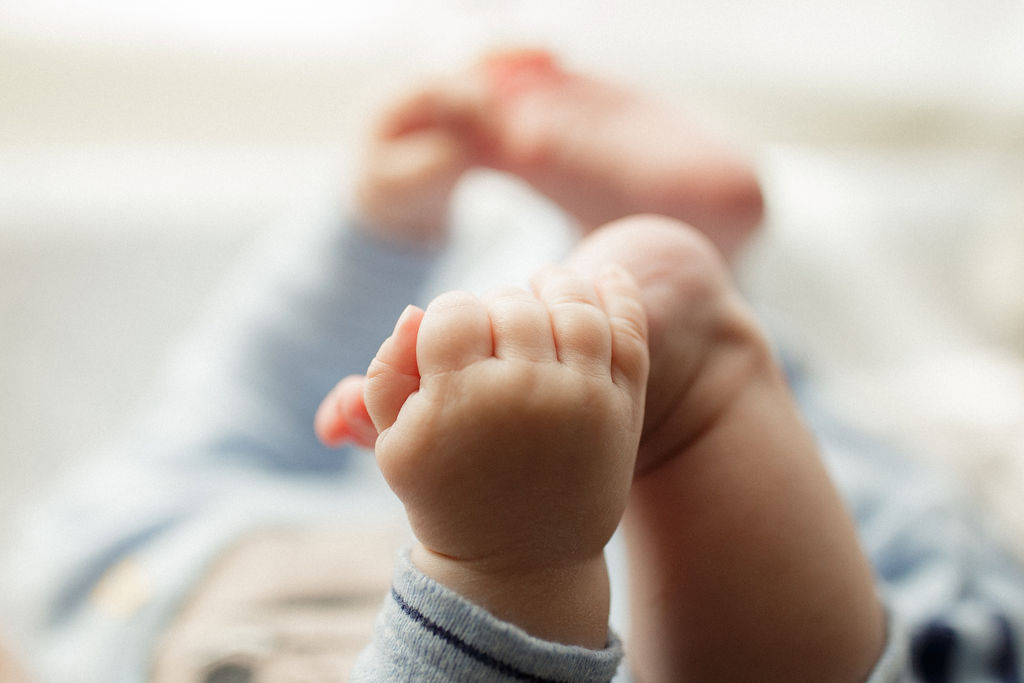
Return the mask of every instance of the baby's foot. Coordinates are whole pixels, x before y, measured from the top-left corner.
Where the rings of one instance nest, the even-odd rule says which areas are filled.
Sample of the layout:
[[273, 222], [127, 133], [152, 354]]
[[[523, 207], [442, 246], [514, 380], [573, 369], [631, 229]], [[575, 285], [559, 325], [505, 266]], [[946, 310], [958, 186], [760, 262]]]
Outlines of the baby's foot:
[[613, 263], [623, 266], [639, 285], [649, 319], [651, 362], [646, 414], [633, 487], [625, 518], [631, 568], [632, 658], [639, 679], [655, 681], [699, 680], [716, 681], [748, 680], [752, 670], [764, 681], [862, 681], [881, 651], [885, 628], [868, 563], [860, 550], [855, 530], [818, 456], [814, 440], [803, 426], [767, 343], [732, 286], [722, 259], [700, 233], [663, 218], [635, 217], [597, 231], [582, 242], [569, 263], [586, 274]]
[[537, 636], [602, 648], [606, 637], [608, 589], [602, 550], [618, 525], [630, 488], [642, 421], [648, 357], [645, 315], [635, 283], [621, 268], [610, 267], [596, 273], [593, 281], [564, 268], [552, 268], [537, 279], [533, 293], [509, 287], [483, 299], [459, 291], [440, 296], [424, 312], [411, 306], [398, 321], [393, 335], [383, 343], [364, 380], [346, 380], [326, 399], [317, 420], [318, 432], [328, 441], [378, 432], [374, 448], [381, 471], [404, 505], [419, 543], [412, 558], [425, 573]]
[[694, 444], [708, 431], [751, 384], [765, 381], [783, 383], [766, 339], [735, 289], [726, 265], [709, 240], [693, 229], [671, 220], [655, 216], [638, 216], [608, 225], [585, 238], [570, 257], [567, 264], [585, 274], [595, 273], [613, 262], [629, 272], [640, 288], [649, 320], [651, 367], [642, 439], [636, 472], [640, 476]]
[[763, 202], [758, 180], [749, 161], [717, 135], [697, 125], [661, 101], [631, 89], [562, 69], [548, 53], [528, 51], [499, 54], [484, 60], [478, 68], [487, 75], [496, 99], [491, 147], [483, 149], [483, 163], [519, 176], [571, 213], [588, 230], [631, 214], [650, 213], [669, 216], [697, 226], [728, 256], [743, 243], [762, 218]]
[[407, 240], [436, 241], [442, 236], [451, 190], [463, 172], [472, 166], [486, 166], [518, 176], [574, 216], [586, 231], [610, 221], [638, 213], [656, 213], [689, 222], [701, 230], [729, 257], [745, 242], [762, 218], [763, 204], [759, 182], [750, 163], [715, 134], [696, 125], [665, 104], [634, 90], [563, 70], [547, 52], [524, 50], [491, 55], [458, 74], [432, 82], [392, 106], [374, 131], [356, 194], [365, 215], [388, 235]]

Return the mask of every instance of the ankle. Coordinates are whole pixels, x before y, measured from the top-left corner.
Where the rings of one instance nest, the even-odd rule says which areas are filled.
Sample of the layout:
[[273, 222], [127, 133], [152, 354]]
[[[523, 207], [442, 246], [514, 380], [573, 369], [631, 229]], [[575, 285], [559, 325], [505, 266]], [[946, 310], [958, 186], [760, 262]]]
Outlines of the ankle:
[[746, 304], [732, 288], [718, 264], [709, 264], [716, 267], [692, 268], [696, 273], [688, 285], [676, 287], [676, 295], [691, 302], [685, 308], [687, 314], [652, 321], [651, 383], [657, 391], [648, 394], [647, 408], [636, 472], [641, 474], [689, 450], [731, 414], [734, 406], [757, 394], [769, 394], [788, 401], [786, 384], [772, 348]]

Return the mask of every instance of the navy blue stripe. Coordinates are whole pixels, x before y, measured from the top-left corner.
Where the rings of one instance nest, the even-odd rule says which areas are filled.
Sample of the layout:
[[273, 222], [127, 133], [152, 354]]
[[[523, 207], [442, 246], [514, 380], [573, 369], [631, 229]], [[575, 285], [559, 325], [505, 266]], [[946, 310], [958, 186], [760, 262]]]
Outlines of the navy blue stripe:
[[470, 645], [453, 633], [435, 623], [409, 604], [392, 588], [391, 593], [392, 597], [405, 614], [421, 625], [433, 635], [443, 640], [464, 654], [510, 678], [537, 683], [563, 683], [555, 680], [539, 677], [522, 671], [487, 654]]
[[915, 674], [926, 683], [947, 683], [951, 681], [951, 668], [953, 653], [957, 644], [957, 636], [954, 630], [948, 625], [940, 621], [933, 621], [914, 636], [911, 646], [912, 666]]
[[1000, 615], [996, 618], [999, 631], [999, 643], [993, 663], [994, 674], [1004, 683], [1021, 683], [1020, 666], [1014, 639], [1014, 634], [1010, 624], [1005, 616]]

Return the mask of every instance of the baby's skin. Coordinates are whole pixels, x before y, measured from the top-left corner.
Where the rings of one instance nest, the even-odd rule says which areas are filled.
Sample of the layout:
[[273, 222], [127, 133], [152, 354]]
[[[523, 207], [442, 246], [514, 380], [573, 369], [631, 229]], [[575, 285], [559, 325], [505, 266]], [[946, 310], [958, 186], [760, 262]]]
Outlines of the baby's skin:
[[[600, 550], [623, 510], [630, 566], [631, 629], [627, 652], [638, 681], [748, 681], [851, 681], [864, 681], [885, 640], [884, 616], [853, 525], [820, 461], [766, 340], [731, 282], [726, 263], [761, 219], [756, 177], [743, 161], [635, 93], [564, 72], [544, 53], [518, 53], [486, 59], [452, 82], [426, 89], [395, 109], [374, 140], [360, 197], [368, 218], [382, 222], [385, 236], [426, 243], [442, 237], [447, 193], [462, 171], [477, 162], [516, 173], [568, 209], [588, 233], [561, 268], [537, 276], [531, 293], [507, 290], [479, 299], [460, 293], [446, 295], [423, 311], [407, 309], [366, 375], [344, 379], [322, 404], [315, 425], [325, 443], [353, 440], [376, 449], [381, 469], [405, 504], [420, 541], [412, 560], [427, 574], [539, 637], [593, 647], [603, 645], [607, 624], [607, 576]], [[498, 348], [538, 349], [557, 337], [547, 286], [550, 277], [587, 293], [572, 304], [608, 326], [649, 342], [648, 386], [601, 376], [582, 381], [580, 371], [598, 356], [589, 346], [574, 352], [587, 361], [511, 361]], [[661, 140], [694, 138], [688, 148], [709, 152], [681, 162], [651, 143], [647, 121], [667, 128]], [[609, 135], [564, 135], [575, 118], [593, 122]], [[662, 216], [634, 216], [589, 232], [587, 227], [641, 210], [694, 222], [694, 227]], [[609, 285], [623, 309], [641, 310], [622, 320], [607, 306]], [[519, 308], [531, 325], [493, 325]], [[554, 409], [581, 390], [593, 401]], [[702, 190], [701, 169], [714, 179], [715, 191]], [[660, 190], [637, 189], [636, 172]], [[579, 443], [601, 456], [580, 458]], [[463, 322], [460, 316], [478, 320], [479, 334]], [[483, 335], [484, 313], [491, 320], [492, 336]]]
[[535, 277], [532, 292], [509, 287], [481, 298], [459, 291], [439, 296], [424, 310], [407, 309], [369, 367], [361, 397], [346, 390], [329, 398], [319, 421], [322, 435], [336, 426], [332, 401], [364, 401], [376, 432], [375, 452], [382, 474], [403, 503], [418, 541], [412, 560], [421, 570], [492, 612], [540, 637], [601, 649], [606, 643], [609, 592], [603, 550], [618, 524], [627, 501], [641, 429], [648, 363], [645, 313], [635, 284], [624, 270], [610, 265], [591, 281], [566, 268], [552, 268]]
[[[763, 681], [863, 681], [882, 648], [885, 626], [868, 563], [859, 549], [856, 532], [798, 415], [764, 337], [731, 284], [728, 272], [712, 245], [694, 229], [663, 217], [641, 216], [618, 221], [587, 236], [562, 267], [536, 277], [533, 295], [510, 289], [480, 300], [462, 292], [443, 295], [423, 312], [408, 308], [364, 377], [345, 379], [325, 400], [317, 416], [318, 433], [328, 443], [350, 438], [375, 447], [380, 468], [406, 507], [419, 543], [412, 560], [428, 575], [536, 636], [599, 648], [607, 625], [607, 580], [601, 551], [624, 509], [629, 554], [632, 625], [627, 651], [640, 681], [748, 680], [751, 670]], [[584, 313], [592, 333], [559, 336], [560, 319]], [[647, 359], [639, 348], [646, 338], [650, 351], [646, 400], [643, 391]], [[635, 421], [643, 418], [638, 447]]]
[[763, 202], [759, 181], [746, 157], [732, 143], [658, 99], [627, 87], [566, 70], [548, 53], [533, 49], [492, 54], [462, 71], [422, 86], [390, 105], [373, 128], [356, 190], [357, 202], [378, 233], [402, 241], [437, 243], [443, 239], [448, 199], [455, 184], [466, 170], [477, 165], [507, 172], [524, 180], [571, 214], [585, 232], [616, 219], [639, 213], [655, 213], [682, 220], [704, 232], [727, 257], [732, 257], [762, 220]]
[[755, 671], [757, 681], [864, 681], [883, 648], [886, 621], [875, 592], [872, 570], [860, 548], [856, 530], [819, 457], [815, 441], [802, 422], [768, 342], [734, 286], [724, 262], [708, 240], [688, 226], [662, 218], [641, 216], [618, 222], [584, 238], [567, 263], [588, 276], [614, 263], [628, 271], [638, 285], [648, 318], [651, 359], [645, 417], [634, 479], [624, 519], [630, 570], [631, 624], [628, 651], [638, 681], [747, 681]]

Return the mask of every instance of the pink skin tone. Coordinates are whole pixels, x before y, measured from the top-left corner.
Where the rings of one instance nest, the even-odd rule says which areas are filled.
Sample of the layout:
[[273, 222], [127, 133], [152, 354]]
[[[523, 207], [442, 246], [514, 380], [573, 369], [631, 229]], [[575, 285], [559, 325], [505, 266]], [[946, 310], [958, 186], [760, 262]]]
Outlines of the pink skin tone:
[[[316, 430], [327, 444], [350, 440], [375, 449], [382, 471], [405, 504], [420, 542], [412, 557], [422, 571], [536, 636], [600, 648], [607, 625], [607, 575], [600, 549], [622, 512], [630, 560], [631, 639], [627, 650], [639, 681], [741, 681], [758, 671], [758, 681], [863, 681], [883, 646], [885, 626], [869, 565], [860, 550], [855, 530], [802, 424], [768, 344], [732, 285], [725, 262], [753, 227], [750, 203], [741, 190], [732, 206], [692, 227], [663, 217], [638, 216], [590, 232], [561, 269], [538, 276], [532, 293], [507, 291], [479, 300], [464, 294], [447, 295], [424, 311], [408, 308], [365, 376], [345, 378], [325, 400], [316, 417]], [[573, 349], [575, 342], [559, 344], [548, 281], [573, 282], [571, 302], [614, 331], [622, 316], [612, 311], [640, 306], [621, 331], [649, 347], [649, 382], [619, 381], [583, 368], [606, 367], [604, 350], [584, 343], [574, 352], [582, 363], [550, 360], [550, 337], [558, 349]], [[600, 151], [605, 142], [578, 137], [568, 149], [518, 156], [498, 143], [483, 150], [506, 149], [507, 159], [493, 166], [517, 170], [538, 188], [582, 197], [592, 190], [569, 187], [585, 177], [611, 198], [624, 179], [607, 161], [624, 150]], [[521, 53], [484, 62], [484, 69], [498, 73], [497, 99], [516, 102], [538, 92], [557, 110], [552, 80], [578, 78], [559, 71], [543, 53]], [[518, 495], [532, 490], [545, 524], [521, 522], [531, 514], [512, 505]], [[645, 107], [614, 88], [608, 120]], [[386, 184], [396, 199], [429, 195], [410, 177]], [[606, 108], [607, 100], [583, 94], [562, 109]], [[582, 460], [572, 446], [585, 433], [600, 458]], [[720, 177], [742, 188], [750, 171], [734, 169]], [[682, 182], [684, 198], [692, 178], [674, 173], [659, 186]], [[608, 307], [608, 277], [619, 291], [616, 307]], [[590, 378], [585, 382], [542, 381], [548, 375]], [[549, 355], [524, 361], [524, 348], [538, 354], [539, 339]], [[570, 538], [582, 539], [572, 552], [559, 552]], [[624, 199], [611, 214], [636, 208]], [[478, 329], [468, 325], [459, 316], [476, 316]], [[614, 424], [620, 441], [602, 432]], [[459, 466], [469, 452], [475, 467]], [[592, 91], [586, 78], [575, 93]], [[499, 498], [484, 516], [479, 507]], [[510, 504], [509, 516], [493, 513]], [[641, 142], [639, 157], [653, 149]], [[550, 129], [566, 130], [567, 118]], [[520, 349], [509, 358], [500, 348]]]
[[5, 648], [2, 641], [0, 641], [0, 680], [7, 681], [10, 683], [27, 683], [31, 680], [9, 650]]
[[725, 264], [708, 240], [687, 226], [661, 218], [635, 217], [601, 229], [582, 241], [567, 263], [588, 276], [612, 262], [625, 268], [638, 284], [648, 317], [651, 359], [645, 418], [634, 478], [624, 520], [630, 565], [631, 635], [628, 650], [638, 681], [746, 681], [755, 670], [759, 681], [863, 681], [883, 648], [886, 621], [875, 592], [872, 570], [859, 545], [856, 529], [819, 458], [815, 441], [804, 426], [765, 337], [733, 285]]
[[507, 287], [481, 299], [464, 292], [451, 292], [435, 299], [425, 311], [408, 307], [371, 364], [360, 391], [359, 382], [342, 382], [316, 419], [323, 435], [343, 421], [338, 416], [369, 416], [372, 424], [349, 425], [350, 432], [368, 435], [376, 429], [376, 461], [389, 484], [403, 502], [419, 543], [412, 557], [421, 570], [500, 616], [538, 636], [601, 649], [607, 638], [608, 580], [602, 551], [618, 524], [627, 501], [642, 421], [648, 362], [645, 313], [635, 284], [625, 271], [611, 266], [592, 281], [564, 268], [551, 268], [535, 278], [532, 292]]
[[[881, 650], [885, 628], [869, 565], [859, 549], [855, 529], [817, 456], [814, 441], [803, 426], [767, 344], [733, 287], [723, 263], [707, 240], [685, 225], [657, 217], [636, 217], [600, 229], [584, 240], [567, 262], [575, 272], [598, 278], [611, 264], [625, 269], [637, 285], [649, 328], [650, 374], [639, 449], [618, 452], [619, 463], [629, 463], [632, 481], [624, 516], [631, 571], [632, 636], [628, 650], [640, 681], [743, 680], [755, 669], [765, 681], [863, 681]], [[581, 530], [526, 522], [513, 505], [498, 537], [493, 526], [458, 528], [457, 534], [490, 545], [507, 534], [509, 544], [489, 546], [488, 562], [465, 564], [476, 554], [446, 550], [459, 544], [422, 541], [413, 559], [424, 572], [499, 615], [541, 637], [594, 647], [607, 622], [607, 580], [599, 554], [565, 564], [553, 576], [524, 571], [538, 560], [521, 549], [525, 544], [547, 552]], [[460, 475], [445, 478], [446, 495], [421, 500], [418, 490], [444, 444], [435, 422], [422, 420], [405, 432], [400, 447], [385, 430], [402, 419], [403, 397], [415, 397], [419, 406], [430, 400], [417, 390], [423, 312], [409, 308], [363, 380], [347, 378], [326, 398], [316, 419], [321, 436], [382, 432], [375, 445], [384, 475], [393, 482], [393, 448], [406, 452], [396, 493], [409, 506], [414, 528], [442, 528], [461, 518]], [[473, 462], [533, 455], [547, 443], [545, 463], [564, 455], [547, 420], [520, 409], [513, 392], [498, 412], [509, 423], [484, 422], [484, 433], [473, 436]], [[453, 453], [466, 453], [459, 431], [479, 426], [480, 395], [494, 396], [490, 377], [475, 392], [472, 383], [461, 384], [458, 393], [467, 399], [446, 425], [456, 436], [446, 440]], [[506, 474], [472, 484], [469, 499], [485, 505], [567, 473], [529, 469], [537, 480], [515, 484]], [[589, 503], [570, 498], [560, 488], [556, 499], [585, 509], [600, 533], [586, 538], [607, 540], [609, 517], [593, 514], [595, 504], [608, 515], [622, 508], [619, 497], [605, 493]], [[588, 433], [610, 420], [605, 412], [574, 415]], [[446, 334], [431, 332], [448, 345], [461, 329], [453, 324]], [[449, 410], [453, 394], [441, 390], [443, 410]], [[357, 416], [363, 423], [346, 426], [344, 416]], [[427, 458], [417, 440], [431, 444]], [[493, 447], [513, 443], [511, 452]], [[509, 386], [537, 386], [533, 380]], [[579, 486], [590, 497], [596, 489]]]
[[566, 71], [547, 52], [523, 50], [492, 55], [453, 77], [438, 80], [404, 97], [382, 116], [372, 132], [356, 194], [360, 207], [382, 235], [402, 241], [435, 244], [444, 238], [445, 213], [451, 189], [465, 171], [476, 165], [517, 175], [574, 216], [585, 232], [616, 219], [639, 213], [656, 213], [684, 221], [702, 230], [729, 259], [738, 251], [761, 222], [764, 206], [759, 182], [744, 154], [662, 102], [628, 88]]

